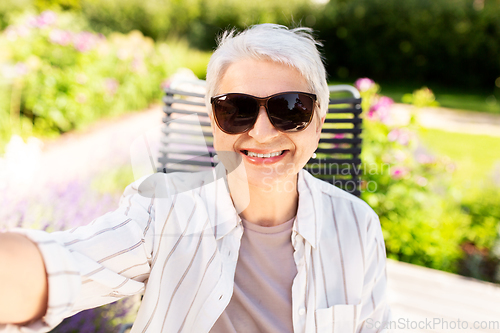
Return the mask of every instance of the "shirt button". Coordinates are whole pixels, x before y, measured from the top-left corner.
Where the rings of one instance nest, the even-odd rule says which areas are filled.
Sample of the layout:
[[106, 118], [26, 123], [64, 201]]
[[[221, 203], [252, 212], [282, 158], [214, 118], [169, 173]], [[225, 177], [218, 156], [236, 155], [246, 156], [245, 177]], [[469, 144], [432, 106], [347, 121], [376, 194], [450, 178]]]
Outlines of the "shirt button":
[[298, 312], [300, 316], [301, 314], [301, 316], [305, 315], [306, 312], [304, 308], [300, 308]]

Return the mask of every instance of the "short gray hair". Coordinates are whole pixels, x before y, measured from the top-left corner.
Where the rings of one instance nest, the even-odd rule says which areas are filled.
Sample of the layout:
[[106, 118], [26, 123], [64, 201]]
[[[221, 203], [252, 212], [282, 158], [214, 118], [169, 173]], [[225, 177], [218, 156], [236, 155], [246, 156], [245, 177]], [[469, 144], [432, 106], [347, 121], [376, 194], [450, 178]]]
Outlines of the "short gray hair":
[[210, 98], [218, 93], [220, 82], [228, 67], [236, 61], [244, 59], [264, 59], [287, 65], [297, 69], [306, 80], [311, 92], [317, 95], [320, 117], [324, 116], [327, 112], [329, 101], [329, 92], [326, 77], [326, 73], [322, 58], [317, 48], [321, 43], [315, 40], [312, 34], [312, 29], [304, 27], [289, 29], [285, 26], [274, 24], [255, 25], [240, 33], [233, 30], [225, 31], [218, 39], [218, 46], [212, 56], [208, 65], [206, 78], [207, 84], [206, 103], [211, 113]]

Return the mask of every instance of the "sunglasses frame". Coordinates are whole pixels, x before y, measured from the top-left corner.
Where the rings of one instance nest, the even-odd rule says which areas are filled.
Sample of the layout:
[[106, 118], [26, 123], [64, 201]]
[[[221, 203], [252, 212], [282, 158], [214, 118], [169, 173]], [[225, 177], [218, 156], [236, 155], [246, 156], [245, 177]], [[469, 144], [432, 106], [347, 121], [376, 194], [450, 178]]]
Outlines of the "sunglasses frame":
[[[317, 99], [316, 95], [311, 93], [296, 91], [287, 91], [278, 93], [265, 97], [258, 97], [251, 95], [243, 93], [228, 93], [214, 96], [210, 98], [210, 102], [212, 106], [212, 114], [214, 118], [215, 122], [220, 130], [225, 133], [234, 135], [239, 134], [245, 133], [253, 128], [258, 117], [259, 112], [261, 107], [264, 106], [268, 118], [271, 123], [278, 131], [288, 133], [293, 132], [297, 132], [305, 130], [309, 125], [312, 121], [315, 112]], [[310, 117], [307, 123], [307, 125], [299, 130], [282, 130], [277, 127], [272, 120], [268, 106], [268, 101], [273, 98], [281, 95], [285, 95], [288, 94], [301, 94], [306, 96], [312, 99], [313, 105], [312, 104], [313, 109]], [[215, 102], [221, 98], [230, 95], [238, 95], [251, 98], [258, 102], [258, 106], [255, 118], [251, 125], [243, 131], [237, 132], [230, 132], [225, 130], [220, 126], [215, 109], [216, 105]]]

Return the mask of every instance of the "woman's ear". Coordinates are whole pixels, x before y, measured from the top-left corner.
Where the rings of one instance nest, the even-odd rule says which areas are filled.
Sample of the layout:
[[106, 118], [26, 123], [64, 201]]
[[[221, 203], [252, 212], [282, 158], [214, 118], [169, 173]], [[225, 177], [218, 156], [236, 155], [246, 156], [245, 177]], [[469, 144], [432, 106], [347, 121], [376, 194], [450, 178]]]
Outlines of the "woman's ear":
[[321, 133], [323, 125], [325, 121], [326, 117], [326, 115], [321, 118], [319, 118], [319, 120], [317, 124], [316, 133], [319, 135]]

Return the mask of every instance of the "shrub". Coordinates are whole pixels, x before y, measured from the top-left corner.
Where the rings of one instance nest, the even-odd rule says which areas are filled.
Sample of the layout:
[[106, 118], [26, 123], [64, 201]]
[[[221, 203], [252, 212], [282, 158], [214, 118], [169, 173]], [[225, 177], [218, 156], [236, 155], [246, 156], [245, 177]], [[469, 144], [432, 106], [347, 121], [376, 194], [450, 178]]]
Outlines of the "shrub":
[[[465, 275], [500, 283], [500, 190], [494, 186], [469, 189], [455, 188], [451, 182], [451, 173], [454, 169], [453, 162], [448, 159], [430, 155], [420, 143], [416, 134], [418, 127], [413, 117], [396, 121], [394, 109], [391, 109], [392, 100], [378, 94], [380, 87], [369, 79], [360, 79], [355, 84], [361, 92], [363, 100], [364, 127], [362, 160], [364, 164], [362, 197], [377, 213], [380, 217], [389, 258]], [[437, 104], [430, 89], [424, 88], [404, 97], [416, 107], [422, 107]]]
[[209, 54], [197, 51], [186, 56], [188, 47], [186, 43], [176, 42], [170, 46], [163, 43], [155, 44], [151, 38], [145, 37], [139, 31], [133, 31], [125, 35], [112, 32], [108, 37], [87, 31], [88, 23], [79, 16], [70, 13], [58, 14], [50, 11], [46, 11], [37, 16], [24, 15], [6, 29], [0, 36], [0, 48], [5, 51], [0, 59], [0, 80], [2, 84], [0, 107], [0, 152], [13, 133], [20, 133], [24, 138], [30, 135], [41, 136], [51, 136], [84, 126], [100, 118], [147, 107], [150, 103], [157, 102], [162, 96], [161, 83], [179, 67], [191, 61], [200, 75], [204, 75], [200, 68], [207, 65]]
[[329, 72], [334, 75], [354, 77], [370, 76], [380, 80], [400, 80], [423, 83], [438, 82], [453, 86], [478, 87], [485, 87], [493, 90], [496, 78], [500, 76], [500, 45], [498, 41], [500, 37], [500, 3], [496, 1], [452, 0], [330, 0], [314, 28], [319, 31], [319, 36], [324, 40]]
[[[455, 209], [453, 202], [449, 202], [450, 195], [447, 173], [447, 161], [428, 154], [420, 144], [416, 132], [417, 126], [413, 116], [400, 123], [395, 122], [394, 115], [391, 111], [392, 99], [378, 95], [380, 87], [369, 79], [360, 79], [356, 84], [363, 97], [364, 126], [362, 162], [365, 167], [363, 171], [363, 180], [368, 187], [363, 189], [362, 197], [379, 215], [384, 232], [388, 257], [393, 259], [453, 272], [457, 271], [457, 264], [462, 255], [460, 244], [462, 237], [461, 231], [468, 218]], [[425, 88], [414, 93], [416, 102], [427, 105], [433, 101], [433, 94]], [[377, 187], [368, 186], [371, 182]]]
[[461, 203], [462, 211], [470, 217], [470, 222], [464, 233], [464, 237], [461, 244], [465, 257], [460, 262], [459, 271], [461, 274], [484, 280], [500, 283], [500, 190], [496, 187], [490, 185], [473, 189], [472, 191], [465, 196]]

